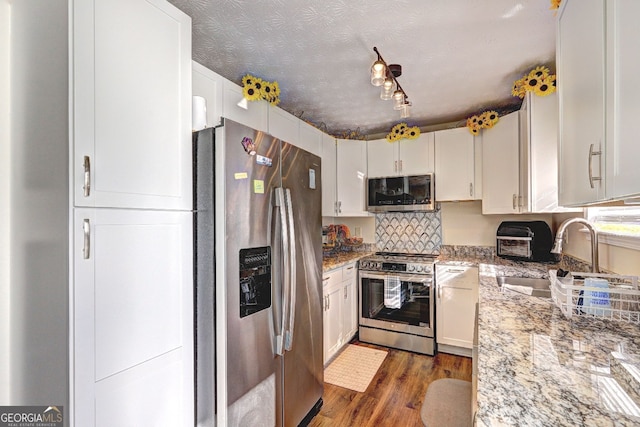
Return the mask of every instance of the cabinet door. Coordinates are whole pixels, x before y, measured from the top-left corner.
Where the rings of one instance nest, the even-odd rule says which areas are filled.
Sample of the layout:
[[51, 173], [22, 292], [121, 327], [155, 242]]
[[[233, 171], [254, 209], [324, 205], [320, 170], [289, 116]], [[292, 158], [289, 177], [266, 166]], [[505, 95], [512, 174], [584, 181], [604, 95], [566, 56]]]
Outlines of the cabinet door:
[[222, 90], [223, 78], [209, 69], [192, 60], [192, 90], [193, 96], [200, 96], [206, 99], [206, 110], [207, 127], [214, 127], [221, 124], [222, 110]]
[[385, 139], [367, 141], [367, 172], [369, 177], [385, 177], [398, 175], [399, 171], [398, 158], [398, 142], [390, 143]]
[[300, 147], [311, 153], [316, 155], [321, 156], [322, 152], [322, 141], [324, 136], [323, 132], [311, 125], [307, 123], [302, 120], [299, 120], [299, 137]]
[[330, 217], [336, 215], [336, 140], [329, 135], [324, 134], [322, 138], [322, 156], [321, 154], [322, 164], [321, 166], [322, 170], [321, 178], [322, 186], [322, 216], [328, 216]]
[[434, 153], [434, 132], [423, 133], [416, 139], [403, 139], [396, 143], [399, 145], [398, 150], [398, 166], [399, 174], [404, 175], [420, 175], [434, 172], [435, 168]]
[[342, 296], [343, 292], [341, 286], [337, 286], [325, 290], [324, 296], [325, 300], [324, 305], [325, 309], [324, 314], [324, 328], [323, 333], [324, 343], [325, 363], [331, 359], [340, 348], [342, 339], [342, 327], [341, 318]]
[[74, 266], [71, 304], [72, 390], [73, 424], [77, 426], [151, 425], [193, 425], [193, 342], [192, 213], [184, 212], [102, 209], [77, 209], [74, 214]]
[[472, 348], [475, 317], [475, 305], [478, 299], [478, 269], [474, 267], [442, 266], [436, 266], [436, 281], [438, 289], [436, 315], [436, 336], [438, 344], [443, 344], [470, 349]]
[[73, 79], [72, 83], [74, 204], [80, 206], [173, 209], [191, 209], [191, 19], [166, 1], [152, 0], [90, 0], [73, 2]]
[[465, 127], [435, 132], [435, 192], [436, 200], [443, 201], [474, 200], [475, 165], [474, 142], [475, 138]]
[[347, 343], [356, 333], [358, 328], [358, 312], [357, 308], [358, 301], [357, 278], [357, 270], [354, 263], [343, 268], [343, 280], [342, 284], [343, 290], [342, 324], [342, 337], [343, 345]]
[[365, 204], [367, 168], [367, 146], [365, 141], [341, 139], [337, 141], [337, 199], [338, 205], [337, 212], [337, 216], [368, 216]]
[[[604, 0], [581, 1], [577, 0], [565, 0], [558, 16], [557, 59], [557, 75], [560, 113], [559, 134], [559, 204], [565, 206], [577, 205], [598, 200], [604, 198], [604, 182], [592, 179], [603, 177], [604, 169], [604, 155], [590, 155], [590, 152], [599, 152], [605, 149], [604, 142], [605, 103], [604, 96], [605, 61], [604, 46]], [[586, 55], [584, 46], [590, 46]]]
[[268, 110], [269, 104], [265, 101], [261, 100], [253, 101], [247, 101], [244, 97], [242, 87], [239, 86], [228, 80], [224, 79], [223, 84], [223, 116], [259, 131], [268, 132]]
[[308, 151], [308, 149], [303, 145], [299, 139], [299, 119], [293, 115], [283, 110], [276, 106], [270, 105], [268, 107], [268, 133], [273, 136], [291, 144], [295, 145]]
[[640, 28], [637, 23], [637, 18], [640, 14], [640, 2], [633, 0], [618, 0], [607, 3], [607, 80], [607, 127], [606, 160], [606, 199], [621, 198], [640, 195], [640, 168], [637, 163], [640, 156], [640, 145], [637, 141], [636, 121], [640, 114], [640, 89], [636, 81], [640, 73], [640, 58], [638, 54], [637, 44], [640, 37]]
[[505, 214], [518, 212], [519, 174], [519, 112], [514, 112], [500, 118], [497, 124], [492, 128], [482, 130], [483, 170], [482, 209], [483, 214]]

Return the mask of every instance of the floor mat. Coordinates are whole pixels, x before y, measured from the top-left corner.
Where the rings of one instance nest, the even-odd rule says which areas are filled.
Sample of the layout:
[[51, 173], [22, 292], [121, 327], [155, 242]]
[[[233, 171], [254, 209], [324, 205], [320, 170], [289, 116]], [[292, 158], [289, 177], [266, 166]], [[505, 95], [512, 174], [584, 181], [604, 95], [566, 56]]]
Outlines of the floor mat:
[[386, 351], [360, 346], [349, 344], [338, 356], [324, 371], [324, 381], [328, 383], [360, 392], [364, 392], [375, 375], [387, 355]]

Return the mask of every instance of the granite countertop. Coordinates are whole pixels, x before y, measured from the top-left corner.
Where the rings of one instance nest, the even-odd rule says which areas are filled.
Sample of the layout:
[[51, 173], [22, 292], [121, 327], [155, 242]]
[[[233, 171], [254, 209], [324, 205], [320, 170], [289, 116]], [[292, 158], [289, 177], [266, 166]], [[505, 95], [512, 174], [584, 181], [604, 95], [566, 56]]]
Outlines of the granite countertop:
[[[478, 355], [477, 426], [615, 426], [640, 425], [640, 325], [580, 317], [566, 318], [550, 299], [529, 296], [507, 291], [503, 293], [497, 283], [495, 276], [548, 277], [548, 270], [559, 268], [557, 263], [518, 262], [496, 257], [480, 257], [440, 255], [436, 262], [463, 265], [478, 265], [480, 274], [478, 336]], [[323, 260], [323, 271], [337, 268], [371, 254], [371, 252], [346, 252]], [[637, 376], [635, 381], [629, 379], [635, 370]]]
[[323, 256], [323, 272], [338, 268], [350, 263], [357, 261], [367, 256], [374, 254], [374, 252], [364, 251], [350, 251], [346, 252], [336, 252], [335, 254]]
[[478, 342], [478, 406], [477, 421], [479, 426], [581, 426], [640, 425], [640, 399], [622, 380], [616, 373], [620, 360], [638, 361], [636, 355], [640, 355], [640, 326], [621, 322], [575, 317], [568, 321], [551, 300], [499, 290], [495, 275], [546, 277], [549, 269], [557, 267], [549, 264], [515, 263], [497, 258], [489, 261], [475, 260], [480, 267]]

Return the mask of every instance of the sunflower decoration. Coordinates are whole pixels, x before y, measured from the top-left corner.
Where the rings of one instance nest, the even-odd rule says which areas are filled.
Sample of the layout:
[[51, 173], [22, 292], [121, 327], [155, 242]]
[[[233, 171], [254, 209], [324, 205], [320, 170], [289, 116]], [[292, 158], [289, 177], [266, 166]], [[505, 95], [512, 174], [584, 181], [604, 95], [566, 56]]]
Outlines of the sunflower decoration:
[[475, 136], [479, 134], [481, 129], [485, 129], [493, 127], [498, 121], [499, 116], [497, 112], [492, 110], [488, 110], [478, 115], [474, 115], [468, 118], [466, 124], [468, 128], [470, 133]]
[[539, 96], [545, 96], [556, 91], [555, 82], [555, 75], [552, 76], [549, 76], [542, 80], [539, 85], [534, 88], [534, 93]]
[[272, 82], [266, 81], [260, 78], [247, 74], [242, 78], [243, 90], [243, 94], [246, 99], [250, 101], [255, 101], [261, 99], [265, 100], [273, 105], [277, 105], [280, 101], [279, 97], [280, 93], [280, 89], [278, 84], [276, 81]]
[[402, 122], [395, 125], [391, 130], [389, 134], [387, 134], [386, 139], [389, 143], [395, 142], [403, 138], [414, 139], [418, 138], [420, 134], [420, 130], [417, 126], [411, 127], [408, 126], [407, 123]]
[[278, 83], [274, 81], [275, 82], [263, 82], [262, 86], [261, 91], [262, 98], [273, 105], [277, 105], [280, 101], [279, 97], [280, 91]]
[[555, 10], [556, 10], [560, 7], [561, 1], [562, 0], [550, 0], [550, 9]]
[[526, 93], [526, 89], [524, 86], [524, 77], [515, 81], [512, 90], [512, 95], [523, 99]]
[[540, 96], [545, 96], [555, 91], [556, 76], [550, 73], [549, 69], [544, 66], [537, 66], [521, 78], [515, 81], [512, 90], [512, 95], [520, 98], [524, 98], [527, 92], [533, 92]]

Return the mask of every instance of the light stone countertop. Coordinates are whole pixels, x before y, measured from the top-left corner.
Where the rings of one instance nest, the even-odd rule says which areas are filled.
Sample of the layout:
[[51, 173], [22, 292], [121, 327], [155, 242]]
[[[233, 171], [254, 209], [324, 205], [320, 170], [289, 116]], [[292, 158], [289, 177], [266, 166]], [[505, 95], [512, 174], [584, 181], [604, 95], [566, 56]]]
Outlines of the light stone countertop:
[[[480, 277], [478, 333], [479, 337], [477, 406], [477, 426], [640, 426], [640, 396], [633, 393], [615, 373], [621, 359], [635, 361], [635, 367], [640, 370], [640, 325], [578, 317], [567, 320], [550, 299], [538, 298], [511, 292], [502, 292], [496, 281], [496, 275], [527, 277], [547, 277], [549, 269], [559, 268], [557, 263], [518, 262], [495, 257], [475, 258], [467, 256], [459, 257], [440, 255], [437, 262], [452, 264], [479, 266]], [[339, 267], [371, 254], [366, 252], [342, 254], [336, 258], [324, 259], [323, 272]]]
[[567, 320], [550, 299], [543, 299], [510, 292], [502, 293], [496, 281], [496, 275], [546, 277], [553, 264], [513, 263], [498, 260], [494, 263], [480, 263], [479, 317], [478, 332], [479, 341], [478, 364], [478, 406], [477, 421], [480, 426], [640, 426], [640, 399], [633, 400], [624, 390], [622, 381], [614, 377], [610, 368], [615, 355], [627, 355], [632, 360], [634, 355], [640, 355], [640, 325], [578, 317]]
[[349, 252], [338, 252], [333, 255], [323, 257], [323, 272], [338, 268], [359, 260], [367, 256], [374, 254], [374, 252], [358, 251], [351, 251]]

